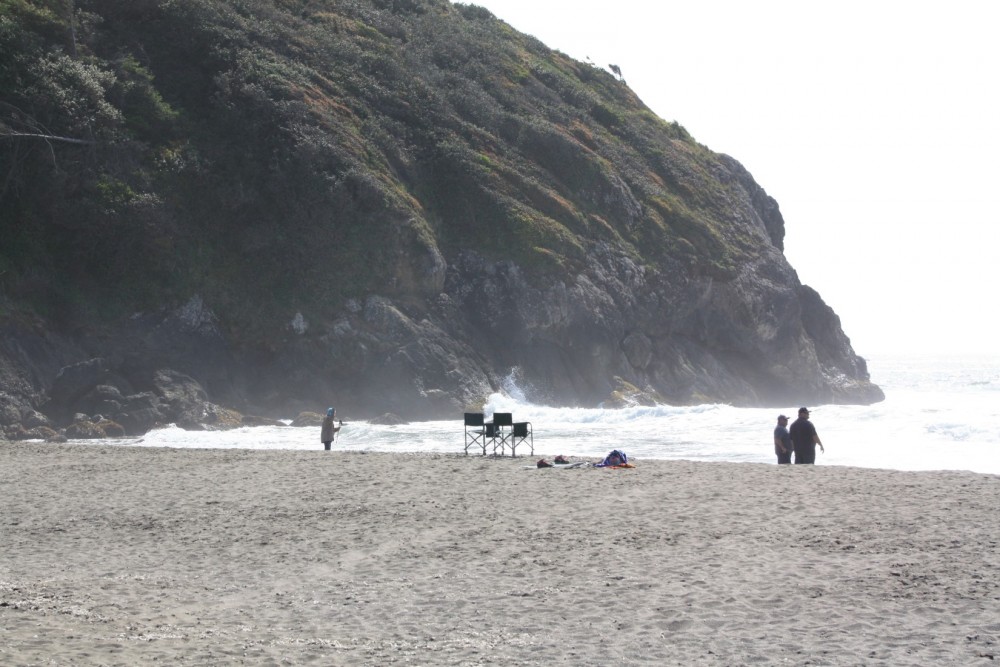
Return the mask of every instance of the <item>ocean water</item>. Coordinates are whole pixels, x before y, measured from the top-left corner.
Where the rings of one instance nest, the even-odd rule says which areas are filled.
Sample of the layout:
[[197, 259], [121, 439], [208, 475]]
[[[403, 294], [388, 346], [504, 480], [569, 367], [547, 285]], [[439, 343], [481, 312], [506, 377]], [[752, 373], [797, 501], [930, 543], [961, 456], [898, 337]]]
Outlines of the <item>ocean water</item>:
[[[886, 401], [870, 406], [810, 405], [811, 418], [827, 450], [817, 454], [817, 465], [850, 466], [907, 470], [965, 470], [1000, 475], [1000, 357], [881, 357], [869, 359], [871, 378], [885, 390]], [[738, 408], [721, 404], [600, 409], [569, 408], [535, 405], [512, 378], [503, 392], [492, 395], [484, 408], [488, 420], [493, 412], [513, 412], [514, 420], [532, 422], [535, 458], [560, 454], [575, 458], [601, 459], [612, 449], [622, 449], [634, 460], [650, 459], [774, 463], [772, 433], [779, 410], [794, 420], [798, 405], [777, 409]], [[333, 447], [338, 450], [455, 453], [464, 451], [464, 428], [461, 414], [452, 420], [385, 426], [352, 420], [344, 413], [345, 425]], [[255, 427], [219, 432], [193, 432], [170, 427], [149, 432], [144, 437], [115, 441], [123, 446], [158, 446], [184, 448], [226, 448], [322, 450], [318, 427]], [[528, 446], [519, 446], [518, 454], [529, 455]]]

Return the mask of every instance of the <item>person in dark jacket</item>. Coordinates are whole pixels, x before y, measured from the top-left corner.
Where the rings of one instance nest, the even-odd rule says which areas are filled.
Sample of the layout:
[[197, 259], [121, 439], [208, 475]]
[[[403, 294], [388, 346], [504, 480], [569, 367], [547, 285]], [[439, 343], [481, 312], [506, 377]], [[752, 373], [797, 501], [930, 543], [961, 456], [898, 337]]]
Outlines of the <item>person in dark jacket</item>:
[[327, 411], [326, 416], [322, 424], [321, 435], [321, 440], [325, 450], [331, 450], [331, 444], [334, 439], [337, 432], [339, 432], [342, 422], [335, 426], [334, 422], [336, 418], [336, 410], [331, 406]]
[[798, 410], [798, 418], [792, 425], [790, 429], [790, 436], [792, 440], [795, 457], [794, 464], [815, 464], [815, 446], [819, 445], [821, 452], [826, 452], [813, 424], [809, 420], [809, 411], [805, 406]]

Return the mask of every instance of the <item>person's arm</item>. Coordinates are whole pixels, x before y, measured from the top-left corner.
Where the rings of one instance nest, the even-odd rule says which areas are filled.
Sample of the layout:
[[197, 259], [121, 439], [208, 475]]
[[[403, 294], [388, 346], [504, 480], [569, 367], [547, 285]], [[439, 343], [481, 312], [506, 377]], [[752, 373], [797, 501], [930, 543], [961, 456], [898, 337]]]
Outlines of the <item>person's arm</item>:
[[777, 449], [783, 454], [787, 453], [787, 449], [785, 448], [781, 438], [777, 434], [774, 437], [774, 442]]
[[819, 445], [820, 449], [822, 453], [825, 453], [825, 450], [821, 441], [818, 435], [814, 433], [813, 439], [815, 444]]

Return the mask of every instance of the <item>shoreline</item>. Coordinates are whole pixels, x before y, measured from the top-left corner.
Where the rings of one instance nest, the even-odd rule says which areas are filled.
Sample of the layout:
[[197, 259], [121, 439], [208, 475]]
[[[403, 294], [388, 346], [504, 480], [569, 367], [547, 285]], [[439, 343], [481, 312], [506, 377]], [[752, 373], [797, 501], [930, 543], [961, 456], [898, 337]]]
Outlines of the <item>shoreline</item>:
[[456, 454], [224, 449], [180, 449], [89, 444], [85, 447], [13, 442], [0, 444], [0, 477], [7, 496], [0, 512], [0, 635], [0, 662], [98, 664], [197, 663], [298, 664], [666, 664], [723, 665], [765, 662], [796, 664], [963, 664], [1000, 655], [1000, 538], [995, 531], [1000, 476], [958, 471], [917, 472], [862, 468], [638, 459], [634, 469], [524, 469], [541, 456], [497, 459]]
[[[321, 444], [313, 441], [313, 433], [311, 429], [303, 438], [292, 440], [290, 445], [260, 447], [243, 443], [236, 445], [179, 445], [147, 444], [144, 440], [149, 435], [111, 439], [77, 439], [60, 442], [40, 440], [22, 440], [9, 442], [41, 444], [56, 446], [85, 447], [103, 446], [115, 448], [130, 447], [149, 449], [165, 449], [185, 451], [225, 451], [236, 450], [307, 453], [322, 450]], [[962, 467], [931, 466], [926, 463], [915, 467], [893, 467], [888, 464], [900, 462], [897, 458], [885, 458], [866, 464], [835, 455], [818, 453], [815, 467], [854, 468], [877, 471], [888, 470], [903, 472], [956, 472], [1000, 476], [1000, 470], [995, 470], [995, 465], [982, 466], [975, 463]], [[366, 440], [359, 446], [346, 439], [334, 443], [334, 451], [352, 454], [384, 454], [404, 456], [436, 455], [440, 456], [463, 455], [461, 439], [456, 440], [450, 448], [438, 450], [422, 449], [404, 450], [392, 445], [374, 444]], [[723, 463], [758, 465], [775, 465], [774, 455], [769, 452], [760, 455], [754, 460], [732, 460], [721, 455], [700, 458], [694, 455], [667, 455], [659, 456], [643, 451], [638, 452], [630, 447], [625, 451], [630, 458], [640, 458], [645, 461]], [[583, 460], [600, 461], [616, 446], [609, 444], [599, 450], [590, 447], [588, 451], [562, 445], [552, 452], [545, 451], [539, 445], [533, 455], [519, 450], [517, 460], [536, 461], [541, 458], [551, 459], [560, 454]], [[231, 437], [231, 431], [184, 431], [197, 437], [213, 436]], [[771, 446], [769, 442], [758, 448], [765, 451]], [[470, 457], [480, 456], [471, 452]]]

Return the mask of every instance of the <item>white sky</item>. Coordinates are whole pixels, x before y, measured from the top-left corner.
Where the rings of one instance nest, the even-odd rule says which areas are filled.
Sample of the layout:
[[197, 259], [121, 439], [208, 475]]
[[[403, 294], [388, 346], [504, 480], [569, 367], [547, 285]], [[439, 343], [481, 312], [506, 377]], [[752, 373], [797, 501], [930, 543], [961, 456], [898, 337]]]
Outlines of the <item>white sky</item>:
[[627, 83], [652, 110], [668, 121], [677, 120], [699, 143], [738, 159], [780, 206], [786, 225], [785, 253], [803, 283], [813, 286], [839, 315], [857, 353], [863, 355], [903, 352], [1000, 354], [996, 287], [1000, 258], [1000, 0], [841, 0], [835, 3], [797, 0], [623, 0], [466, 0], [486, 8], [517, 29], [576, 59], [618, 65]]

